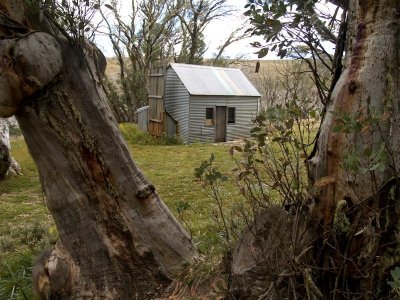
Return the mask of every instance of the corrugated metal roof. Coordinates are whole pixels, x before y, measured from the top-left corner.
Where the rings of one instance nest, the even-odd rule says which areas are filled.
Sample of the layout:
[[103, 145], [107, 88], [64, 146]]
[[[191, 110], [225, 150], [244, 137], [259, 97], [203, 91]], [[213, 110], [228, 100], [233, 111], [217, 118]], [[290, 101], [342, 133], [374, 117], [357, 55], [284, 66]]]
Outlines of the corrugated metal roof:
[[261, 96], [245, 75], [238, 69], [193, 65], [172, 63], [170, 65], [175, 71], [191, 95], [207, 95], [230, 96], [255, 96], [259, 97]]

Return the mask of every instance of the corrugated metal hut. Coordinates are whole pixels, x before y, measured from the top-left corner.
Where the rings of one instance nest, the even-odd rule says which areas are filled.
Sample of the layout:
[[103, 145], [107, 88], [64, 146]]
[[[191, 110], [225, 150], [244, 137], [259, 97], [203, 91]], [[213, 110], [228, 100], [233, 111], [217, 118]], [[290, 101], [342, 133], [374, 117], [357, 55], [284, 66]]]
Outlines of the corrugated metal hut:
[[241, 71], [237, 69], [192, 65], [171, 63], [167, 70], [165, 86], [165, 112], [176, 122], [179, 135], [183, 142], [190, 143], [197, 141], [204, 142], [223, 142], [249, 136], [252, 126], [252, 120], [258, 113], [260, 94]]

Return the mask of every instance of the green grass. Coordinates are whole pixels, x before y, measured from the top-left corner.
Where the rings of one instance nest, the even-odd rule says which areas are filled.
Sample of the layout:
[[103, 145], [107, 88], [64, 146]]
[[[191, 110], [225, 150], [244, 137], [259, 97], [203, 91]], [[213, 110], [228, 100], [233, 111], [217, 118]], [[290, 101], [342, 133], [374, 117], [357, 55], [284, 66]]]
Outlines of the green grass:
[[[144, 173], [154, 184], [159, 194], [177, 217], [178, 215], [178, 207], [183, 203], [187, 203], [189, 207], [184, 215], [184, 219], [190, 226], [195, 242], [201, 251], [205, 252], [209, 252], [211, 247], [215, 246], [218, 236], [214, 222], [212, 220], [213, 201], [204, 190], [199, 182], [195, 181], [194, 174], [194, 169], [199, 166], [200, 162], [209, 158], [212, 152], [215, 154], [217, 165], [224, 172], [228, 172], [232, 167], [232, 163], [228, 151], [230, 146], [206, 144], [192, 144], [194, 145], [162, 146], [139, 146], [135, 145], [131, 146], [134, 158], [139, 167]], [[227, 187], [223, 190], [224, 196], [233, 200], [239, 197], [238, 192], [235, 188], [227, 183]]]
[[[23, 176], [12, 175], [0, 184], [0, 299], [21, 299], [32, 299], [30, 273], [35, 257], [48, 246], [49, 242], [55, 240], [54, 224], [43, 199], [37, 169], [30, 156], [23, 137], [11, 139], [12, 153], [22, 168]], [[185, 226], [193, 235], [193, 239], [200, 251], [214, 256], [221, 253], [219, 240], [220, 236], [212, 217], [214, 208], [212, 200], [204, 190], [199, 182], [195, 181], [194, 174], [194, 169], [199, 166], [200, 162], [207, 159], [214, 153], [216, 161], [222, 172], [228, 172], [233, 165], [228, 152], [230, 146], [224, 145], [203, 144], [183, 145], [159, 145], [167, 142], [156, 142], [151, 145], [141, 145], [152, 138], [141, 133], [129, 132], [129, 127], [124, 126], [123, 132], [128, 131], [129, 146], [134, 160], [145, 175], [156, 187], [157, 191], [161, 197], [177, 217], [183, 216]], [[228, 183], [222, 194], [233, 202], [239, 197], [236, 189]], [[179, 214], [178, 210], [183, 204], [186, 209], [183, 213]], [[13, 291], [17, 294], [12, 295]]]

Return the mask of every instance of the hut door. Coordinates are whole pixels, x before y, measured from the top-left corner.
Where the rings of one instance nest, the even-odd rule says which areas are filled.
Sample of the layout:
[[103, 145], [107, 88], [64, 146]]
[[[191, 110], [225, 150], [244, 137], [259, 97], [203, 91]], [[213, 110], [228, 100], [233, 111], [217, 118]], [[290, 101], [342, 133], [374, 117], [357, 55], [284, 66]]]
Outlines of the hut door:
[[218, 142], [225, 142], [226, 140], [227, 119], [227, 107], [225, 106], [217, 106], [216, 109], [216, 130], [215, 141]]

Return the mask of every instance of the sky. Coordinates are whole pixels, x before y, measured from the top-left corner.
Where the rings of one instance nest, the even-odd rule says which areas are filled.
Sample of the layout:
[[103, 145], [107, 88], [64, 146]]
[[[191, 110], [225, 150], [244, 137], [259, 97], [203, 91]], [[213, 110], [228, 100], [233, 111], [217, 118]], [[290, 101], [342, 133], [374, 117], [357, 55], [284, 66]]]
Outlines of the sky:
[[[227, 39], [232, 31], [242, 24], [245, 28], [249, 27], [248, 20], [244, 19], [243, 14], [245, 11], [244, 7], [248, 1], [244, 0], [228, 0], [228, 4], [238, 10], [233, 15], [220, 20], [215, 20], [209, 24], [209, 25], [205, 30], [206, 43], [208, 47], [208, 51], [204, 54], [208, 58], [217, 52], [217, 48]], [[257, 54], [253, 54], [258, 50], [249, 44], [256, 39], [254, 38], [247, 38], [228, 47], [224, 55], [233, 58], [243, 55], [248, 59], [257, 59]]]
[[[246, 10], [244, 7], [248, 0], [228, 0], [227, 4], [238, 10], [233, 15], [211, 21], [204, 32], [206, 45], [208, 49], [205, 55], [206, 58], [210, 58], [217, 53], [217, 49], [227, 38], [232, 31], [242, 24], [245, 29], [249, 26], [248, 20], [244, 19], [243, 14]], [[259, 37], [251, 37], [231, 45], [224, 53], [224, 56], [232, 58], [241, 57], [244, 59], [249, 59], [253, 60], [257, 59], [257, 49], [250, 45], [251, 42], [258, 41], [262, 43], [262, 39]], [[97, 37], [96, 41], [107, 57], [113, 56], [114, 55], [111, 47], [106, 37]], [[120, 0], [122, 6], [120, 11], [129, 13], [129, 5], [131, 1], [125, 0]], [[277, 59], [277, 57], [274, 53], [270, 53], [263, 59]], [[332, 11], [333, 6], [329, 5], [324, 5], [323, 10]]]

